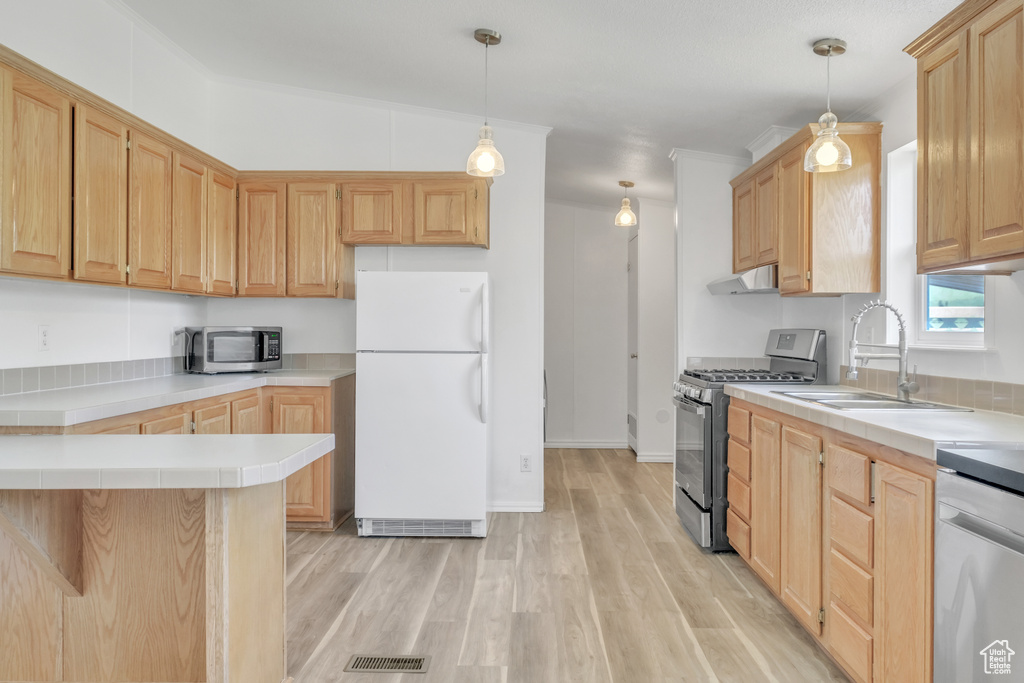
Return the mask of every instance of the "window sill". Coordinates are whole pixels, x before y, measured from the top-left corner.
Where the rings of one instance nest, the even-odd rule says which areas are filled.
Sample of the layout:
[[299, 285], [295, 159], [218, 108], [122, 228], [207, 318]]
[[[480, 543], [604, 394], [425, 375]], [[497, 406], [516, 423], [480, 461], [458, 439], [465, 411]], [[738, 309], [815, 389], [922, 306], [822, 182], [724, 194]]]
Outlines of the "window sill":
[[939, 344], [927, 344], [917, 343], [908, 345], [908, 349], [912, 350], [927, 351], [942, 351], [965, 352], [993, 352], [997, 350], [994, 347], [986, 346], [963, 346]]

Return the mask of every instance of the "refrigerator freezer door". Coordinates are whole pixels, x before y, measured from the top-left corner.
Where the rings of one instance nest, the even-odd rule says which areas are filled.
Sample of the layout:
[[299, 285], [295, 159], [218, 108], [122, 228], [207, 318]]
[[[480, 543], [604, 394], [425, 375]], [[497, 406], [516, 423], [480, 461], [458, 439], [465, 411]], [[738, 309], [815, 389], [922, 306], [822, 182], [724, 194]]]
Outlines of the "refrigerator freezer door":
[[488, 317], [486, 313], [487, 299], [487, 274], [471, 272], [438, 272], [434, 273], [361, 271], [357, 274], [356, 349], [360, 351], [408, 351], [473, 352], [486, 351]]
[[479, 354], [392, 354], [358, 353], [356, 361], [357, 394], [356, 411], [356, 518], [439, 520], [483, 520], [486, 514], [487, 462], [486, 426], [481, 420], [481, 358]]

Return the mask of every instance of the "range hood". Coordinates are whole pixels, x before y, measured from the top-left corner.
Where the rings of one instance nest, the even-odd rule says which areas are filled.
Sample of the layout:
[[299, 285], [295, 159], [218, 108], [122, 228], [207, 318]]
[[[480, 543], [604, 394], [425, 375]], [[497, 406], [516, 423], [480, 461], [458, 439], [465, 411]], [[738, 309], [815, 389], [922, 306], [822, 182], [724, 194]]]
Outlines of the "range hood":
[[776, 265], [767, 265], [743, 272], [727, 276], [713, 281], [706, 286], [712, 294], [778, 293], [776, 271]]

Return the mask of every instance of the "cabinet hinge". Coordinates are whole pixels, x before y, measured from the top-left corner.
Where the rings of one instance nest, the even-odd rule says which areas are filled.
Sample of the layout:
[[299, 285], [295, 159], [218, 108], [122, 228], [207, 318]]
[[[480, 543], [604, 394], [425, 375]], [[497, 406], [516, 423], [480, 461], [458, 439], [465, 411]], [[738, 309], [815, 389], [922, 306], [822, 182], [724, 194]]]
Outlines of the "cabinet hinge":
[[340, 281], [336, 281], [336, 285], [335, 290], [336, 294], [337, 294], [340, 288]]
[[823, 452], [819, 452], [819, 462], [823, 468], [824, 466], [824, 452], [822, 451]]
[[129, 274], [130, 274], [130, 264], [128, 265], [126, 265], [125, 270], [126, 275]]
[[478, 199], [478, 190], [476, 189], [474, 189], [474, 199]]
[[811, 280], [811, 271], [807, 271], [806, 274], [806, 280], [809, 281]]
[[273, 407], [274, 403], [273, 402], [273, 398], [270, 399], [269, 408], [270, 412], [273, 413]]
[[126, 139], [126, 148], [127, 150], [131, 150], [131, 141], [130, 139]]
[[236, 200], [240, 198], [240, 191], [236, 186]]
[[824, 624], [825, 620], [825, 610], [824, 608], [820, 608], [818, 612], [818, 622], [822, 624]]
[[194, 434], [196, 433], [196, 424], [194, 420], [192, 421], [191, 422], [191, 433]]
[[336, 194], [336, 200], [341, 200], [342, 196], [341, 195], [341, 190], [336, 188], [335, 196]]

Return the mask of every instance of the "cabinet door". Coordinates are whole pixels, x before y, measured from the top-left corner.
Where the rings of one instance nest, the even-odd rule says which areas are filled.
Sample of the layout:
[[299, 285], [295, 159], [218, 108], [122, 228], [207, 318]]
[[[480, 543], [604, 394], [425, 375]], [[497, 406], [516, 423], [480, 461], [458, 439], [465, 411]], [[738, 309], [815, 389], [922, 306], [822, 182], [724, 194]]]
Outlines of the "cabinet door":
[[231, 421], [232, 413], [232, 407], [230, 401], [215, 405], [195, 410], [193, 414], [193, 419], [195, 426], [194, 434], [233, 434]]
[[172, 266], [172, 290], [202, 293], [206, 290], [205, 282], [207, 258], [207, 195], [209, 171], [205, 165], [188, 156], [174, 152], [173, 191]]
[[813, 633], [820, 634], [821, 626], [818, 616], [822, 603], [821, 583], [822, 579], [822, 522], [821, 499], [822, 468], [819, 459], [823, 444], [819, 437], [788, 426], [783, 426], [781, 442], [781, 599], [797, 618]]
[[377, 181], [347, 182], [341, 185], [341, 240], [347, 244], [400, 244], [402, 239], [403, 182]]
[[933, 484], [932, 480], [878, 461], [876, 468], [875, 610], [875, 680], [913, 683], [932, 681]]
[[234, 180], [231, 176], [212, 170], [208, 175], [207, 252], [206, 293], [230, 296], [235, 294], [236, 272], [236, 243], [237, 229], [236, 212], [237, 208], [236, 185]]
[[355, 254], [355, 248], [351, 245], [344, 244], [339, 242], [338, 247], [338, 253], [336, 265], [336, 297], [353, 300], [355, 299], [355, 270], [354, 266]]
[[741, 272], [753, 268], [756, 262], [756, 235], [754, 223], [754, 180], [752, 179], [733, 190], [733, 268], [734, 272]]
[[239, 185], [238, 268], [238, 295], [243, 296], [274, 297], [286, 295], [285, 271], [286, 201], [286, 183], [243, 183]]
[[480, 227], [477, 222], [475, 207], [478, 190], [469, 178], [465, 180], [435, 180], [417, 181], [413, 183], [413, 244], [474, 245], [481, 239]]
[[338, 235], [337, 222], [338, 216], [336, 186], [332, 183], [289, 183], [287, 201], [287, 296], [335, 296], [337, 292], [337, 279], [335, 269]]
[[769, 265], [778, 261], [778, 201], [777, 164], [773, 165], [755, 177], [755, 209], [754, 213], [755, 223], [755, 234], [754, 238], [755, 252], [755, 266]]
[[811, 269], [810, 256], [810, 174], [803, 170], [803, 160], [807, 145], [801, 145], [779, 159], [777, 176], [778, 192], [778, 281], [780, 293], [795, 294], [807, 292], [811, 286], [809, 275]]
[[231, 402], [231, 422], [233, 434], [258, 434], [263, 433], [261, 421], [260, 400], [258, 394]]
[[2, 84], [0, 111], [2, 118], [2, 162], [0, 170], [3, 185], [0, 194], [0, 269], [16, 273], [64, 278], [71, 268], [71, 104], [67, 97], [32, 79], [15, 72], [0, 69]]
[[970, 76], [969, 119], [971, 123], [971, 157], [970, 170], [971, 186], [970, 257], [971, 261], [1024, 252], [1024, 114], [1024, 1], [1000, 2], [971, 25], [968, 37]]
[[80, 104], [75, 106], [74, 181], [74, 278], [81, 280], [109, 283], [124, 283], [127, 254], [128, 129], [121, 121]]
[[140, 426], [140, 433], [144, 435], [175, 434], [192, 434], [191, 426], [192, 416], [192, 412], [184, 412], [165, 417], [157, 418], [142, 422]]
[[967, 199], [968, 183], [967, 40], [966, 33], [960, 32], [918, 61], [918, 272], [964, 262], [968, 257], [968, 212]]
[[78, 435], [83, 434], [127, 434], [138, 435], [140, 431], [140, 422], [137, 416], [131, 415], [125, 415], [78, 424], [71, 428], [70, 433]]
[[171, 288], [171, 267], [173, 199], [172, 189], [174, 170], [173, 155], [170, 147], [135, 131], [130, 131], [131, 145], [129, 159], [129, 251], [128, 260], [130, 285], [160, 288]]
[[751, 566], [778, 595], [780, 588], [780, 424], [755, 414], [752, 418], [751, 457], [751, 489], [750, 558]]
[[[329, 465], [332, 455], [328, 454], [289, 476], [286, 481], [286, 512], [289, 520], [301, 519], [305, 521], [325, 521], [329, 519], [330, 477]], [[271, 395], [272, 433], [323, 433], [327, 430], [326, 410], [327, 404], [326, 393], [276, 389]]]

